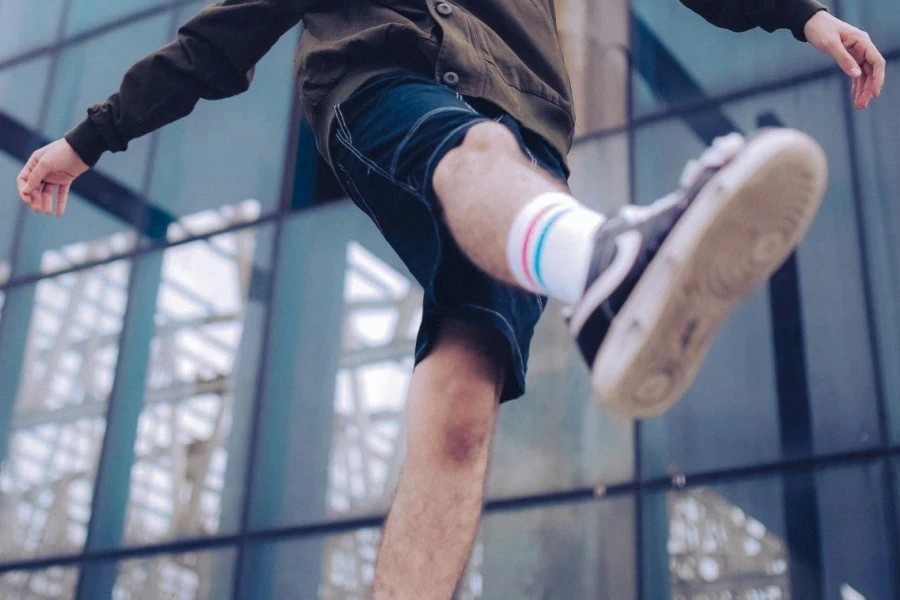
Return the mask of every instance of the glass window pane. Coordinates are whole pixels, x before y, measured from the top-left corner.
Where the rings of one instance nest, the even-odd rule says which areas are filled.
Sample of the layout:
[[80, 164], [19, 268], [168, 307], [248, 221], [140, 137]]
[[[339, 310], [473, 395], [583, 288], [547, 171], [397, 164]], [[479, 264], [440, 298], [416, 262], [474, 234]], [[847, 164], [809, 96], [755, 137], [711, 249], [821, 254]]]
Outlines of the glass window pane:
[[[660, 196], [672, 188], [684, 163], [703, 149], [699, 134], [708, 135], [704, 128], [725, 118], [746, 131], [755, 130], [758, 116], [772, 112], [783, 124], [805, 131], [822, 143], [829, 160], [830, 181], [822, 207], [798, 253], [799, 302], [811, 416], [811, 450], [822, 453], [844, 451], [879, 444], [879, 435], [873, 362], [868, 333], [860, 251], [847, 143], [843, 123], [841, 88], [838, 78], [829, 78], [798, 87], [725, 105], [722, 109], [708, 109], [639, 129], [637, 139], [639, 199], [645, 200]], [[788, 322], [773, 323], [767, 288], [755, 292], [726, 322], [686, 399], [663, 417], [647, 422], [644, 449], [648, 476], [681, 471], [706, 470], [777, 459], [782, 455], [778, 420], [779, 408], [773, 331], [794, 326]], [[792, 388], [781, 393], [797, 394]]]
[[53, 567], [45, 570], [33, 571], [16, 571], [0, 574], [0, 598], [20, 600], [74, 600], [78, 574], [78, 569]]
[[[846, 21], [868, 32], [884, 54], [900, 49], [900, 14], [892, 0], [841, 0], [840, 5], [840, 16]], [[893, 96], [882, 96], [888, 98]]]
[[131, 481], [125, 539], [129, 543], [148, 543], [170, 538], [234, 531], [238, 527], [244, 483], [244, 469], [267, 298], [265, 292], [270, 275], [272, 225], [258, 229], [246, 229], [169, 249], [165, 252], [155, 318], [156, 330], [151, 346], [152, 356], [146, 385], [145, 405], [139, 419]]
[[[886, 465], [880, 462], [824, 469], [816, 473], [799, 473], [781, 477], [759, 477], [705, 487], [690, 487], [682, 491], [650, 493], [644, 503], [645, 593], [652, 598], [670, 597], [674, 600], [694, 600], [702, 598], [791, 598], [791, 587], [806, 582], [821, 586], [821, 596], [808, 587], [796, 595], [835, 600], [890, 597], [896, 568], [889, 562], [889, 540], [886, 526], [884, 477]], [[804, 528], [796, 523], [812, 524]]]
[[[273, 336], [267, 357], [267, 385], [263, 398], [261, 438], [267, 441], [258, 448], [251, 519], [255, 527], [322, 520], [329, 517], [383, 511], [389, 504], [403, 460], [405, 394], [411, 371], [415, 337], [421, 317], [421, 291], [367, 218], [350, 203], [340, 202], [295, 216], [286, 224], [274, 301]], [[559, 316], [559, 306], [551, 305], [547, 316], [538, 326], [532, 346], [527, 395], [501, 408], [488, 491], [492, 498], [632, 479], [633, 473], [632, 425], [604, 414], [591, 399], [585, 368]]]
[[[682, 82], [671, 68], [653, 68], [653, 77], [666, 78], [662, 83], [680, 97], [664, 99], [670, 106], [698, 100], [693, 95], [677, 92], [692, 87], [691, 82], [697, 83], [706, 95], [711, 96], [768, 83], [831, 65], [832, 60], [808, 44], [801, 44], [786, 30], [771, 34], [759, 29], [739, 34], [715, 27], [678, 2], [660, 2], [656, 0], [633, 0], [634, 17], [642, 24], [633, 31], [632, 50], [637, 64], [657, 65], [661, 60], [653, 54], [656, 48], [661, 48], [680, 64], [688, 78]], [[636, 117], [652, 111], [653, 105], [638, 103], [635, 108]]]
[[810, 134], [824, 147], [828, 160], [829, 182], [823, 205], [798, 251], [798, 265], [808, 382], [812, 407], [813, 441], [816, 452], [835, 452], [876, 445], [879, 441], [875, 378], [865, 303], [863, 269], [849, 158], [850, 154], [845, 133], [841, 79], [835, 77], [727, 105], [726, 112], [746, 131], [752, 130], [760, 114], [771, 112], [784, 124]]
[[165, 6], [172, 3], [159, 0], [120, 0], [114, 3], [99, 4], [88, 0], [72, 0], [69, 10], [68, 19], [66, 26], [66, 37], [72, 37], [98, 27], [159, 6]]
[[23, 223], [22, 240], [17, 258], [17, 270], [21, 275], [38, 272], [49, 274], [87, 263], [121, 255], [133, 249], [135, 245], [136, 237], [131, 226], [75, 193], [71, 193], [65, 215], [60, 218], [26, 209]]
[[230, 549], [210, 552], [200, 552], [172, 555], [166, 555], [122, 561], [118, 565], [118, 573], [112, 596], [113, 600], [155, 600], [163, 598], [176, 600], [225, 600], [231, 597], [233, 575], [236, 551]]
[[[60, 56], [55, 78], [50, 112], [44, 132], [48, 138], [57, 139], [87, 116], [87, 108], [94, 103], [104, 100], [118, 91], [123, 77], [128, 68], [167, 41], [173, 32], [174, 23], [171, 14], [163, 14], [89, 39], [82, 43], [66, 47]], [[137, 192], [142, 191], [145, 184], [147, 165], [150, 161], [151, 135], [130, 142], [128, 152], [106, 153], [95, 168]]]
[[[626, 600], [635, 598], [634, 506], [631, 497], [611, 500], [488, 514], [484, 518], [467, 567], [454, 598], [461, 600], [505, 600], [513, 598], [612, 598]], [[260, 600], [287, 598], [312, 598], [335, 599], [368, 597], [374, 574], [374, 564], [380, 537], [379, 529], [364, 529], [345, 534], [272, 543], [251, 544], [244, 567], [244, 596]]]
[[[880, 98], [865, 111], [854, 111], [855, 140], [859, 155], [860, 174], [859, 179], [862, 196], [860, 204], [866, 227], [866, 250], [871, 270], [871, 292], [877, 321], [876, 336], [881, 356], [883, 388], [887, 401], [893, 443], [900, 443], [900, 369], [896, 368], [900, 361], [900, 306], [896, 300], [900, 295], [900, 235], [900, 174], [900, 152], [894, 134], [900, 127], [900, 111], [895, 103], [885, 102]], [[900, 92], [900, 79], [888, 76], [882, 98], [896, 97]], [[900, 61], [895, 60], [889, 66], [889, 70], [900, 65]]]
[[[233, 98], [212, 102], [201, 102], [190, 116], [161, 130], [152, 176], [149, 195], [155, 206], [180, 220], [169, 229], [169, 239], [174, 240], [253, 220], [276, 209], [280, 200], [282, 176], [290, 127], [290, 116], [295, 83], [293, 55], [298, 43], [298, 30], [294, 29], [285, 35], [258, 64], [250, 91]], [[184, 22], [198, 11], [200, 5], [193, 4], [179, 13], [178, 22]]]
[[33, 0], [4, 0], [0, 5], [0, 60], [5, 60], [41, 46], [47, 45], [56, 41], [61, 17], [65, 0], [49, 0], [41, 2], [39, 10], [36, 10]]
[[[0, 112], [9, 117], [34, 130], [38, 129], [42, 105], [46, 100], [47, 93], [46, 88], [51, 60], [48, 56], [27, 61], [22, 64], [0, 70]], [[10, 186], [15, 180], [3, 179], [3, 185]], [[4, 10], [0, 6], [0, 16]]]
[[[664, 84], [671, 90], [690, 88], [689, 81], [695, 82], [706, 95], [717, 95], [779, 80], [831, 65], [834, 61], [807, 44], [798, 43], [786, 29], [770, 34], [760, 29], [742, 33], [736, 33], [715, 27], [680, 3], [655, 0], [634, 0], [633, 9], [636, 17], [643, 26], [636, 29], [632, 43], [632, 50], [638, 64], [659, 65], [659, 59], [652, 54], [654, 46], [660, 46], [680, 64], [690, 79], [680, 82], [671, 68], [654, 68], [653, 76], [665, 79]], [[655, 108], [651, 103], [639, 102], [635, 109], [636, 116], [647, 114]], [[679, 98], [661, 99], [677, 105], [697, 98], [682, 94]], [[647, 32], [647, 39], [642, 39], [642, 31]]]
[[5, 187], [0, 193], [0, 200], [6, 208], [7, 213], [6, 218], [0, 219], [0, 285], [5, 284], [10, 278], [10, 265], [9, 261], [16, 232], [16, 226], [18, 219], [19, 206], [21, 201], [16, 192], [15, 179], [22, 167], [21, 163], [9, 158], [7, 154], [0, 153], [0, 181]]
[[84, 543], [91, 505], [98, 454], [105, 429], [107, 400], [113, 383], [130, 265], [122, 260], [94, 269], [76, 272], [11, 291], [10, 304], [17, 295], [17, 306], [28, 305], [32, 315], [17, 314], [3, 331], [12, 336], [14, 324], [30, 322], [19, 381], [4, 381], [4, 385], [17, 389], [8, 445], [0, 471], [0, 530], [4, 531], [0, 557], [15, 558], [79, 551]]
[[573, 195], [589, 207], [602, 212], [611, 212], [630, 202], [629, 157], [628, 136], [624, 134], [615, 134], [602, 137], [585, 138], [575, 143], [568, 157], [571, 173], [569, 185]]

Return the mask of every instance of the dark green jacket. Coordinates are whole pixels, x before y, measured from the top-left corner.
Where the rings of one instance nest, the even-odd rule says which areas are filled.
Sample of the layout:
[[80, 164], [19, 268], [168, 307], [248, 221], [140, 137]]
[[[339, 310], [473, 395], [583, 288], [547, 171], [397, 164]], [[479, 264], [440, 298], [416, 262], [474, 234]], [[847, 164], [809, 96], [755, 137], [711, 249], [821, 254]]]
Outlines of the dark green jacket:
[[[461, 94], [485, 98], [503, 108], [527, 127], [547, 139], [565, 159], [573, 141], [574, 117], [571, 88], [558, 38], [553, 0], [226, 0], [207, 7], [179, 29], [177, 39], [132, 66], [123, 79], [119, 92], [88, 109], [88, 117], [65, 137], [86, 164], [93, 166], [104, 151], [124, 151], [128, 142], [190, 113], [199, 99], [221, 99], [247, 91], [255, 65], [284, 34], [302, 19], [306, 27], [295, 60], [305, 112], [316, 134], [318, 148], [329, 163], [327, 141], [335, 104], [347, 98], [363, 81], [373, 75], [400, 67], [424, 72], [451, 86]], [[680, 0], [684, 4], [718, 27], [739, 31], [760, 27], [768, 31], [788, 28], [798, 40], [805, 41], [803, 26], [812, 15], [825, 8], [815, 0]]]

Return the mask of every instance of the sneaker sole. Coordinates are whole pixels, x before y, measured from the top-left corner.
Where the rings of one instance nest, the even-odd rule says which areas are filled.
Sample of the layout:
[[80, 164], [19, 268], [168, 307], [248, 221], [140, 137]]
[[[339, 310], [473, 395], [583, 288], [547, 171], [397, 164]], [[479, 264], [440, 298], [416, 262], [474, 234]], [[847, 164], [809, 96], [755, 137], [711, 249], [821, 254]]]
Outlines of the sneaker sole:
[[614, 413], [631, 418], [658, 416], [678, 401], [693, 382], [721, 323], [740, 301], [763, 282], [786, 260], [808, 229], [823, 198], [828, 163], [820, 146], [810, 137], [797, 131], [780, 129], [764, 132], [750, 140], [735, 158], [710, 179], [669, 234], [614, 321], [595, 358], [591, 371], [593, 389], [600, 405]]

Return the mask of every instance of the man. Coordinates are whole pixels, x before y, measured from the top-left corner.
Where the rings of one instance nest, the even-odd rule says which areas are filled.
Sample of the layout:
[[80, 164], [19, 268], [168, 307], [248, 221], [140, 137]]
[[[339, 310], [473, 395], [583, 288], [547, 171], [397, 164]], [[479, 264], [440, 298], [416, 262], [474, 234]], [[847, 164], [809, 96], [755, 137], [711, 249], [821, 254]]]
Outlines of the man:
[[[499, 403], [522, 395], [531, 334], [549, 295], [571, 306], [567, 321], [590, 368], [596, 396], [608, 408], [635, 418], [659, 413], [679, 399], [702, 362], [717, 327], [736, 303], [773, 271], [801, 239], [821, 199], [825, 183], [825, 156], [806, 135], [791, 130], [768, 130], [747, 141], [735, 134], [721, 139], [686, 169], [676, 191], [644, 208], [629, 207], [605, 216], [579, 205], [568, 192], [566, 158], [574, 131], [570, 87], [559, 45], [552, 0], [227, 0], [206, 8], [179, 30], [178, 39], [131, 67], [117, 94], [89, 109], [87, 119], [61, 139], [35, 152], [18, 177], [19, 195], [38, 212], [63, 214], [71, 182], [108, 151], [124, 151], [129, 141], [190, 113], [198, 100], [230, 97], [249, 88], [254, 66], [279, 37], [303, 19], [306, 28], [296, 60], [305, 111], [316, 134], [318, 148], [353, 201], [370, 216], [426, 291], [408, 402], [407, 461], [385, 529], [373, 584], [377, 598], [449, 598], [471, 550], [481, 510], [489, 450]], [[681, 0], [712, 23], [735, 31], [784, 28], [834, 57], [851, 78], [855, 107], [862, 109], [882, 90], [885, 62], [865, 33], [831, 16], [816, 0]]]

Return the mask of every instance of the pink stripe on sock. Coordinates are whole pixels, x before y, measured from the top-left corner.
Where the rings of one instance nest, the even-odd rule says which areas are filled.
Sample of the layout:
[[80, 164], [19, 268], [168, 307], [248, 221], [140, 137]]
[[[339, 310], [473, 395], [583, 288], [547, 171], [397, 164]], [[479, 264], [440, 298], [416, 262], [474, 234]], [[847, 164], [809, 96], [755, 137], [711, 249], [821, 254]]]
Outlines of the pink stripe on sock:
[[539, 221], [551, 210], [560, 206], [560, 204], [551, 204], [543, 209], [534, 217], [527, 230], [523, 244], [521, 256], [523, 269], [526, 278], [533, 288], [539, 289], [540, 287], [535, 280], [528, 263], [528, 254], [527, 249]]

